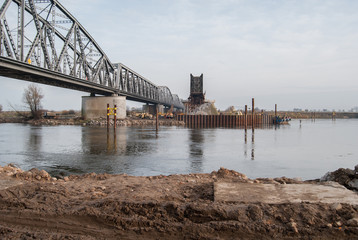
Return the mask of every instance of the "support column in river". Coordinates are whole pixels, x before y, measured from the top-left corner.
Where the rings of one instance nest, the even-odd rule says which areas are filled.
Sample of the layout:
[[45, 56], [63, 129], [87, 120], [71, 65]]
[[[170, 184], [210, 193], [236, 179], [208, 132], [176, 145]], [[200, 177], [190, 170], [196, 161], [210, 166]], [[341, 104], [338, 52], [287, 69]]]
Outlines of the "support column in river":
[[107, 104], [109, 104], [109, 108], [113, 108], [115, 104], [117, 107], [117, 119], [124, 119], [126, 116], [126, 97], [113, 95], [114, 96], [95, 96], [91, 94], [91, 96], [83, 96], [82, 99], [82, 117], [85, 119], [92, 119], [105, 118], [107, 115]]
[[144, 104], [142, 108], [144, 112], [151, 114], [154, 116], [155, 116], [157, 108], [158, 106], [158, 109], [159, 113], [163, 113], [164, 111], [164, 106], [159, 104], [158, 105], [146, 104], [145, 106]]

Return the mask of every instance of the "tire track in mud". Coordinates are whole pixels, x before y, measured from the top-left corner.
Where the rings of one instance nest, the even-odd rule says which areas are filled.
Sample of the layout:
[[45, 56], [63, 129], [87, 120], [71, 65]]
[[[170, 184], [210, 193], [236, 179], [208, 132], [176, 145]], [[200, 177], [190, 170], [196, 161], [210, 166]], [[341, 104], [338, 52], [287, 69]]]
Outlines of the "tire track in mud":
[[108, 224], [101, 219], [95, 216], [86, 216], [64, 215], [60, 216], [56, 215], [41, 214], [30, 212], [0, 211], [1, 218], [0, 219], [0, 226], [3, 228], [11, 229], [11, 232], [30, 233], [47, 233], [49, 236], [54, 235], [78, 237], [85, 237], [88, 239], [96, 239], [101, 238], [105, 239], [114, 238], [121, 235], [119, 230], [112, 225]]

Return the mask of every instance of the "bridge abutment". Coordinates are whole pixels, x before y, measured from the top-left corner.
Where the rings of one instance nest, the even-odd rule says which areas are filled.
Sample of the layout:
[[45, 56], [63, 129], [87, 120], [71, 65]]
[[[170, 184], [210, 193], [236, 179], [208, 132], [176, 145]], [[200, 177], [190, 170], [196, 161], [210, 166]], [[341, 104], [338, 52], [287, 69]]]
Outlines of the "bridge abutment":
[[89, 119], [106, 118], [107, 116], [107, 104], [109, 104], [109, 108], [113, 108], [115, 104], [117, 107], [117, 119], [124, 119], [126, 116], [126, 97], [122, 96], [83, 96], [82, 99], [82, 117], [85, 119]]

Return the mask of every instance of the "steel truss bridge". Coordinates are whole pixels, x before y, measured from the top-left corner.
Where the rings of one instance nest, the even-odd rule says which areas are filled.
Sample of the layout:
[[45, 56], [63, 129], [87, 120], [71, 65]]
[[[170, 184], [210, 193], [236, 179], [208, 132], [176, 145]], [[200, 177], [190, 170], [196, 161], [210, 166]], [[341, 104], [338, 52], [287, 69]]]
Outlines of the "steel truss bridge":
[[78, 21], [56, 0], [0, 0], [0, 75], [7, 77], [78, 90], [90, 93], [109, 96], [115, 94], [128, 97], [126, 99], [147, 103], [160, 104], [181, 109], [185, 107], [177, 95], [171, 93], [170, 89], [165, 86], [157, 86], [139, 74], [122, 64], [113, 64], [98, 44]]

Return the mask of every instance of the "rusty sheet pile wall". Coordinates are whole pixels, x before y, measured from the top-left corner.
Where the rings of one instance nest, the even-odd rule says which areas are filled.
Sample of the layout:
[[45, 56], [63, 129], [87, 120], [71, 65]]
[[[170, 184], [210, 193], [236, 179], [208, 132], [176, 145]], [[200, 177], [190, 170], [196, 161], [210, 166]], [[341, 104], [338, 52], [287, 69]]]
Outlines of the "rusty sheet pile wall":
[[223, 127], [228, 128], [245, 127], [255, 125], [253, 126], [273, 125], [273, 115], [261, 114], [263, 115], [254, 115], [254, 118], [252, 118], [252, 115], [239, 115], [241, 116], [235, 115], [177, 115], [176, 120], [180, 121], [184, 121], [187, 127], [200, 128]]

